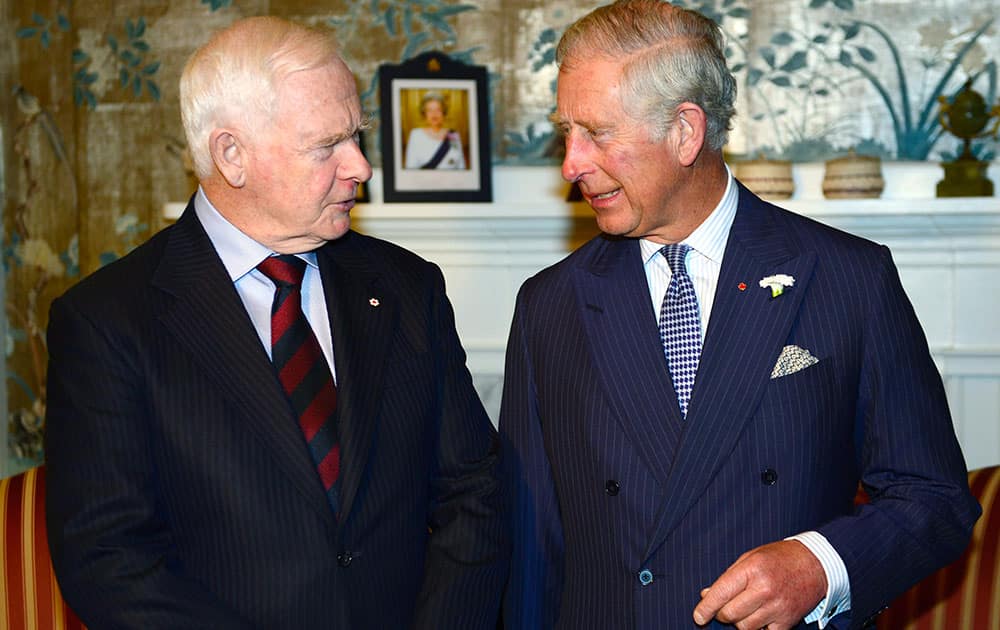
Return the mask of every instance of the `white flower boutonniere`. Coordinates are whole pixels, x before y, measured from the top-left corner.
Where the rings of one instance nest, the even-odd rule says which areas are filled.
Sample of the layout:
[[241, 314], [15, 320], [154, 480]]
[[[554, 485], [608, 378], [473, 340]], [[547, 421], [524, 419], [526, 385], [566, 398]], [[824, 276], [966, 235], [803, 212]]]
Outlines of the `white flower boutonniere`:
[[785, 287], [789, 287], [794, 285], [794, 277], [783, 274], [778, 274], [765, 277], [759, 283], [760, 288], [770, 288], [772, 298], [776, 298], [782, 294]]

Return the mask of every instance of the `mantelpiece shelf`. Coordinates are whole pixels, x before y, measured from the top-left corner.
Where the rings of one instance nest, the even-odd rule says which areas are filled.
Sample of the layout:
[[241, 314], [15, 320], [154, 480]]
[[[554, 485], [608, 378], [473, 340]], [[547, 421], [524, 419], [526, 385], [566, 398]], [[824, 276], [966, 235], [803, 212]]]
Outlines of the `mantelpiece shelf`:
[[[982, 466], [1000, 462], [1000, 338], [1000, 291], [995, 287], [1000, 271], [1000, 198], [933, 198], [933, 188], [941, 173], [938, 165], [913, 165], [913, 172], [899, 173], [897, 164], [884, 168], [887, 185], [881, 199], [827, 200], [821, 194], [822, 164], [795, 168], [797, 196], [775, 203], [839, 228], [889, 245], [903, 282], [924, 327], [933, 354], [945, 380], [954, 421], [969, 466]], [[493, 420], [498, 417], [506, 340], [517, 291], [524, 279], [558, 260], [596, 231], [593, 214], [586, 204], [565, 202], [568, 185], [561, 180], [558, 167], [494, 167], [492, 203], [381, 203], [380, 172], [369, 185], [372, 202], [358, 205], [352, 213], [356, 229], [396, 242], [439, 264], [445, 275], [458, 326], [475, 384]], [[990, 174], [1000, 189], [1000, 173]], [[185, 204], [172, 206], [178, 214]]]

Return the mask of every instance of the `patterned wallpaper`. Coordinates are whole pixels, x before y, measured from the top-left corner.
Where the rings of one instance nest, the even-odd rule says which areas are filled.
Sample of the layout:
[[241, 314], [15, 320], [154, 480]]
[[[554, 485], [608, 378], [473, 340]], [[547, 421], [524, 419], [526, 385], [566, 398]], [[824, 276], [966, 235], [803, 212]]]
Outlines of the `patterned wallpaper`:
[[[554, 105], [554, 47], [564, 27], [595, 5], [577, 0], [93, 0], [0, 0], [0, 94], [0, 194], [3, 200], [3, 259], [6, 285], [5, 334], [8, 445], [0, 450], [20, 468], [42, 460], [40, 441], [45, 400], [45, 326], [49, 301], [83, 275], [122, 255], [163, 226], [162, 204], [187, 198], [196, 184], [185, 167], [183, 136], [176, 101], [176, 83], [186, 57], [216, 29], [246, 15], [273, 14], [334, 28], [357, 79], [364, 108], [378, 114], [377, 71], [381, 63], [398, 63], [430, 50], [441, 50], [464, 62], [485, 66], [489, 72], [492, 157], [494, 164], [548, 165], [557, 163], [560, 149], [547, 118]], [[681, 0], [677, 3], [697, 9], [721, 23], [729, 42], [727, 53], [740, 85], [737, 122], [728, 150], [733, 156], [765, 154], [800, 161], [828, 159], [852, 148], [887, 159], [936, 160], [955, 154], [958, 141], [942, 133], [937, 122], [938, 96], [951, 97], [967, 79], [992, 103], [997, 101], [997, 16], [1000, 0]], [[978, 156], [993, 160], [997, 144], [984, 138], [974, 144]], [[378, 129], [365, 135], [367, 154], [378, 165]]]

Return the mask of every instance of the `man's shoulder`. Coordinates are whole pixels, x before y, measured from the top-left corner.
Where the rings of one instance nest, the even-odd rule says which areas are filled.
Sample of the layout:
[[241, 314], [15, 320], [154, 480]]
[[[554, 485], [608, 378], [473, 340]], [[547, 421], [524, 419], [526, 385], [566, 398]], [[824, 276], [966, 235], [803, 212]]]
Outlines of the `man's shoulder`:
[[388, 265], [397, 267], [426, 266], [432, 263], [415, 252], [394, 242], [377, 237], [350, 230], [341, 238], [331, 242], [335, 252], [340, 248], [361, 252], [374, 259], [381, 259]]
[[884, 247], [876, 242], [821, 221], [816, 218], [799, 213], [755, 197], [748, 205], [740, 204], [740, 211], [752, 213], [751, 222], [763, 221], [798, 245], [799, 249], [813, 251], [820, 255], [841, 256], [879, 257], [883, 255]]
[[567, 254], [563, 258], [549, 266], [542, 269], [535, 275], [540, 277], [563, 276], [582, 268], [586, 269], [601, 265], [606, 259], [609, 254], [617, 253], [620, 248], [628, 248], [633, 239], [623, 238], [600, 233]]
[[575, 286], [574, 277], [581, 273], [589, 273], [601, 275], [631, 252], [639, 259], [638, 245], [635, 239], [622, 238], [600, 233], [571, 252], [558, 261], [540, 270], [523, 282], [520, 292], [524, 299], [530, 299], [530, 296], [542, 294], [552, 297], [573, 291]]
[[173, 226], [168, 226], [126, 254], [109, 262], [85, 276], [66, 291], [65, 295], [75, 296], [104, 294], [113, 295], [133, 295], [149, 282], [161, 262]]
[[334, 263], [350, 271], [358, 271], [375, 272], [386, 275], [393, 283], [409, 283], [426, 284], [429, 278], [438, 278], [443, 276], [438, 265], [407, 248], [387, 240], [351, 230], [341, 237], [328, 243], [324, 248]]

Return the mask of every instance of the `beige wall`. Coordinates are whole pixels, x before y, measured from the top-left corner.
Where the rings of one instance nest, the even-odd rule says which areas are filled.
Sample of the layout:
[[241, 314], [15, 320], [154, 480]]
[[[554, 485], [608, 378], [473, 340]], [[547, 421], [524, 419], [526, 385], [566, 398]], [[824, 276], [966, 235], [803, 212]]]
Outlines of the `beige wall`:
[[[45, 361], [44, 331], [49, 301], [78, 279], [126, 252], [164, 225], [162, 205], [187, 199], [196, 184], [182, 166], [183, 138], [176, 101], [176, 84], [185, 58], [215, 30], [245, 15], [273, 14], [334, 27], [355, 73], [366, 110], [377, 111], [376, 71], [381, 63], [398, 63], [415, 54], [435, 48], [486, 67], [490, 73], [491, 137], [494, 164], [553, 164], [556, 147], [546, 121], [553, 104], [554, 66], [549, 58], [558, 35], [566, 25], [596, 4], [581, 0], [429, 0], [424, 11], [409, 0], [378, 0], [372, 13], [372, 0], [127, 0], [0, 0], [0, 121], [5, 302], [7, 398], [10, 422], [32, 424], [43, 411]], [[750, 10], [771, 0], [735, 0], [719, 16], [733, 44], [733, 63], [762, 62], [752, 52], [771, 41], [770, 27], [753, 26]], [[933, 11], [913, 10], [914, 20], [953, 20], [950, 27], [931, 32], [923, 46], [940, 45], [941, 71], [984, 6], [996, 15], [1000, 0], [968, 0], [979, 9], [943, 17]], [[755, 94], [753, 102], [741, 102], [740, 121], [754, 121], [753, 103], [773, 114], [781, 97], [797, 97], [796, 90], [765, 81], [749, 90], [746, 68], [738, 73], [742, 95]], [[809, 23], [852, 18], [830, 4], [827, 19], [808, 8], [808, 0], [781, 0], [798, 8], [785, 13]], [[852, 110], [865, 117], [860, 129], [884, 128], [874, 115], [881, 111], [877, 95], [863, 108], [852, 94]], [[899, 3], [877, 0], [858, 4], [863, 19], [878, 21], [880, 5], [889, 10]], [[883, 43], [869, 33], [861, 33], [882, 64], [889, 57]], [[786, 120], [818, 120], [816, 112], [790, 109]], [[378, 164], [377, 133], [366, 134], [367, 154]], [[768, 126], [756, 131], [761, 143], [774, 142]], [[906, 38], [918, 28], [894, 28], [893, 33]], [[792, 30], [809, 26], [793, 22], [772, 27]], [[966, 58], [983, 66], [990, 54]], [[924, 50], [909, 55], [911, 62], [924, 58]], [[746, 135], [737, 131], [737, 140], [746, 148]], [[123, 69], [130, 84], [124, 89], [120, 81]], [[698, 3], [724, 7], [721, 0]], [[0, 464], [5, 451], [0, 438]], [[140, 79], [138, 94], [132, 81]]]

